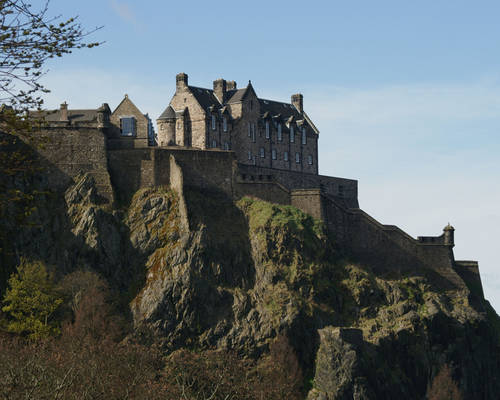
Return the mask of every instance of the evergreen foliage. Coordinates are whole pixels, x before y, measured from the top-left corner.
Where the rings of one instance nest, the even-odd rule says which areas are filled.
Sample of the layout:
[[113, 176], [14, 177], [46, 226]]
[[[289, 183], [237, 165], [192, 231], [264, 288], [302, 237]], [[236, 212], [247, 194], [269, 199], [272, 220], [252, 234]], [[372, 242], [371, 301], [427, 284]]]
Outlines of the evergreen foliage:
[[60, 334], [60, 329], [58, 323], [54, 318], [54, 315], [63, 301], [56, 292], [53, 282], [45, 266], [42, 262], [33, 262], [23, 259], [18, 267], [17, 272], [12, 275], [9, 280], [9, 287], [3, 301], [4, 305], [1, 309], [10, 317], [7, 327], [8, 331], [21, 334], [26, 334], [32, 339], [38, 339]]

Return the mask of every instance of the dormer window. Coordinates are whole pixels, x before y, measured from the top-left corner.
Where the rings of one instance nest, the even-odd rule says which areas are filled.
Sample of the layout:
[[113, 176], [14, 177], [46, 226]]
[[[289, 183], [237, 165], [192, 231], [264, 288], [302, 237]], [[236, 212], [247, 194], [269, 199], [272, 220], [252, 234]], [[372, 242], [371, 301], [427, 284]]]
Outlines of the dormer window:
[[216, 119], [215, 115], [212, 115], [211, 118], [211, 122], [212, 130], [216, 130]]
[[294, 135], [294, 128], [291, 124], [290, 129], [290, 142], [293, 143], [295, 142]]
[[265, 131], [266, 139], [269, 139], [270, 137], [270, 128], [269, 121], [266, 121], [265, 124]]
[[277, 133], [278, 141], [282, 141], [282, 127], [281, 123], [278, 123], [277, 129]]
[[228, 128], [227, 121], [227, 117], [223, 117], [223, 131], [226, 132], [227, 132]]
[[121, 117], [120, 120], [120, 132], [122, 136], [136, 136], [136, 119], [133, 117]]
[[306, 128], [302, 128], [302, 143], [303, 145], [307, 144]]

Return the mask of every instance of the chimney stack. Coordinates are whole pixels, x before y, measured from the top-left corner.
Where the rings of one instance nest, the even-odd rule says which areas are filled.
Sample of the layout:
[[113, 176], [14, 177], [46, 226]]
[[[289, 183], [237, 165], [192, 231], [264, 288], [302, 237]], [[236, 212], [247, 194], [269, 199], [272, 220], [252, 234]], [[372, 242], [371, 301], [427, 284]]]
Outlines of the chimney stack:
[[69, 122], [68, 113], [68, 104], [65, 102], [60, 105], [60, 121], [67, 122]]
[[224, 103], [226, 95], [227, 88], [226, 81], [221, 78], [214, 81], [213, 82], [213, 87], [214, 93], [222, 105]]
[[236, 81], [232, 80], [233, 81], [228, 81], [226, 82], [227, 90], [236, 90], [237, 88], [237, 86]]
[[291, 102], [295, 107], [298, 111], [299, 113], [303, 113], [303, 95], [299, 93], [300, 94], [293, 94], [291, 97]]
[[177, 91], [186, 89], [188, 85], [188, 75], [185, 73], [180, 73], [176, 75], [176, 89]]

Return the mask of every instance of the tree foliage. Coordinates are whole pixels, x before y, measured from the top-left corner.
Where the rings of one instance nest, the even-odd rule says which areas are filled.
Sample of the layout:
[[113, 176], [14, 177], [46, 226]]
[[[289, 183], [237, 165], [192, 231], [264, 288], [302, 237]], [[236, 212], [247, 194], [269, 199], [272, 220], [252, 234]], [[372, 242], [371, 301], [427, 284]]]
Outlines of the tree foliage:
[[49, 91], [39, 82], [45, 71], [45, 64], [49, 59], [71, 53], [73, 49], [89, 48], [100, 44], [95, 42], [89, 43], [85, 42], [86, 37], [95, 30], [85, 31], [78, 22], [76, 16], [65, 20], [60, 16], [49, 16], [49, 1], [46, 1], [40, 9], [34, 9], [32, 5], [23, 0], [0, 0], [0, 103], [7, 103], [18, 111], [24, 111], [35, 108], [39, 108], [43, 102], [42, 95]]
[[54, 318], [54, 314], [63, 301], [57, 293], [52, 280], [45, 266], [42, 262], [30, 262], [23, 258], [17, 270], [9, 280], [9, 285], [3, 302], [5, 305], [2, 309], [10, 318], [7, 327], [10, 332], [29, 335], [30, 339], [38, 339], [47, 337], [61, 333], [57, 322]]

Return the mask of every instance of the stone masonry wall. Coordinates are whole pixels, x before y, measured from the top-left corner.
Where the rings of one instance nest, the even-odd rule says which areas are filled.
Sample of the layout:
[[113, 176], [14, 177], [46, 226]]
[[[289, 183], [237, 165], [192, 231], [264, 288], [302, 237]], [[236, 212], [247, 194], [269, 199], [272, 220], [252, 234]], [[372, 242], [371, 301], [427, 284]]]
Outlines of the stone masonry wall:
[[72, 183], [72, 179], [81, 173], [90, 173], [94, 178], [98, 192], [104, 202], [114, 203], [114, 195], [108, 171], [105, 134], [100, 130], [89, 128], [66, 128], [62, 127], [45, 130], [36, 134], [41, 138], [45, 138], [44, 144], [35, 148], [41, 157], [47, 172], [49, 186], [53, 189], [63, 191]]

